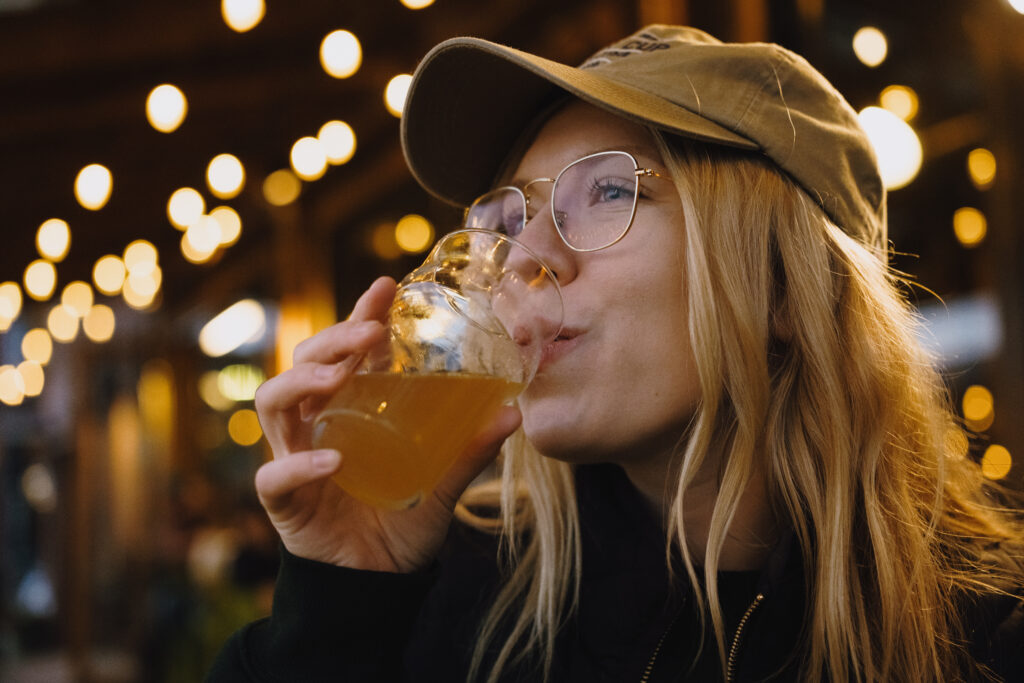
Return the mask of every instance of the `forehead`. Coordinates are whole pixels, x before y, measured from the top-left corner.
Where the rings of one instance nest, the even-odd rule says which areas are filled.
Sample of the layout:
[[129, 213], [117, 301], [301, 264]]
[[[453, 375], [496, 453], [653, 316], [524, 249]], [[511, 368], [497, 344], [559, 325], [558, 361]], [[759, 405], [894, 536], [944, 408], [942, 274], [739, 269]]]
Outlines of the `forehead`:
[[583, 156], [600, 151], [617, 150], [630, 152], [642, 162], [661, 163], [661, 158], [650, 132], [642, 126], [617, 116], [579, 100], [572, 100], [553, 114], [539, 129], [533, 141], [527, 148], [516, 169], [516, 178], [527, 178], [554, 174], [567, 164]]

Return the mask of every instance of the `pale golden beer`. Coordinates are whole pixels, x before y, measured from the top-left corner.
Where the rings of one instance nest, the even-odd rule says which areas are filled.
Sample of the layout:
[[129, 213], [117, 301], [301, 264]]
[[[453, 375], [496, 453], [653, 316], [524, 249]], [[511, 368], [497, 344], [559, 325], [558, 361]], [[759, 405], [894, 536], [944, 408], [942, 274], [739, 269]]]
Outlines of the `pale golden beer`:
[[342, 469], [332, 478], [349, 494], [371, 505], [390, 508], [408, 508], [429, 494], [479, 429], [494, 417], [500, 407], [518, 395], [523, 386], [499, 377], [461, 373], [406, 373], [371, 372], [352, 376], [330, 401], [318, 418], [314, 433], [315, 447], [338, 449], [343, 455]]

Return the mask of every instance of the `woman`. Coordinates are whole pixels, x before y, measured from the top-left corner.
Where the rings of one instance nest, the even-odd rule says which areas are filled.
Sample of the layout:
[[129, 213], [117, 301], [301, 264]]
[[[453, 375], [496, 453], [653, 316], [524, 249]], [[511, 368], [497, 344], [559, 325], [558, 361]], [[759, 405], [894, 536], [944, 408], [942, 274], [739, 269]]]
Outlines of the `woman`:
[[[403, 143], [412, 171], [428, 190], [469, 207], [467, 224], [511, 233], [544, 258], [560, 280], [566, 309], [564, 329], [517, 405], [500, 414], [448, 474], [431, 499], [401, 513], [376, 511], [348, 498], [326, 478], [344, 464], [344, 453], [311, 450], [308, 418], [348, 377], [344, 359], [378, 342], [395, 283], [380, 279], [363, 295], [350, 318], [299, 345], [293, 368], [263, 385], [256, 403], [275, 458], [260, 469], [255, 485], [285, 547], [273, 616], [236, 634], [221, 653], [210, 680], [621, 681], [795, 680], [822, 681], [1022, 680], [1024, 623], [1020, 521], [990, 502], [930, 360], [915, 341], [916, 320], [886, 265], [885, 197], [870, 147], [848, 104], [806, 61], [776, 46], [724, 44], [694, 29], [654, 25], [601, 51], [577, 70], [477, 39], [453, 39], [433, 50], [417, 71], [403, 117]], [[464, 490], [493, 460], [504, 441], [501, 480]]]

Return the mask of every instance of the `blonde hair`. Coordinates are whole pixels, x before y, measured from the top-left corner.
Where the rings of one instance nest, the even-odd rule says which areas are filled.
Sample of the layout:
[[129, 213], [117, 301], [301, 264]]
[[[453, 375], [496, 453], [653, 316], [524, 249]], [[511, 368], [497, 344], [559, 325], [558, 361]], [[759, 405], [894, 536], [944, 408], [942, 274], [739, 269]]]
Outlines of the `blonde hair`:
[[[680, 193], [685, 219], [685, 263], [682, 278], [688, 306], [690, 341], [696, 357], [702, 399], [679, 451], [678, 477], [670, 486], [666, 562], [678, 548], [703, 619], [707, 617], [725, 671], [725, 629], [716, 579], [721, 551], [751, 472], [762, 472], [775, 514], [793, 531], [801, 549], [807, 581], [806, 634], [797, 654], [805, 681], [926, 681], [984, 674], [963, 649], [957, 599], [1021, 585], [1021, 559], [1005, 550], [1020, 539], [1021, 522], [993, 503], [977, 465], [966, 457], [967, 437], [955, 420], [943, 381], [918, 340], [920, 321], [902, 292], [908, 280], [889, 270], [883, 257], [833, 224], [817, 204], [769, 161], [757, 155], [672, 139], [651, 131]], [[580, 534], [571, 466], [540, 456], [519, 432], [505, 445], [500, 483], [469, 490], [457, 513], [465, 522], [498, 532], [508, 578], [485, 619], [471, 665], [470, 680], [482, 673], [488, 649], [503, 628], [508, 634], [489, 667], [485, 681], [494, 683], [506, 669], [531, 658], [548, 674], [557, 631], [576, 609], [580, 572]], [[692, 557], [682, 514], [689, 486], [707, 463], [717, 469], [719, 486], [703, 558]], [[498, 520], [477, 516], [468, 510], [482, 503], [501, 507]]]

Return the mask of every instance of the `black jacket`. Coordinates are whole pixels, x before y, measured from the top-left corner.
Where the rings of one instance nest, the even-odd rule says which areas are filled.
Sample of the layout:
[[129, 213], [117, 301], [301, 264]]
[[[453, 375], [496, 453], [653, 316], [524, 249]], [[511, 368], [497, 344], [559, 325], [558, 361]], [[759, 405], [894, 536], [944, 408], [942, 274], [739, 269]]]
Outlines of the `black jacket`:
[[[431, 683], [464, 680], [481, 618], [503, 581], [495, 563], [495, 538], [455, 524], [437, 564], [431, 571], [408, 575], [349, 570], [283, 555], [271, 618], [245, 626], [226, 643], [208, 677], [209, 683], [314, 681]], [[661, 530], [620, 468], [613, 466], [585, 466], [576, 468], [583, 539], [583, 575], [578, 612], [559, 633], [551, 682], [720, 681], [723, 677], [716, 643], [709, 637], [700, 648], [702, 633], [691, 595], [669, 587]], [[784, 542], [761, 572], [721, 572], [718, 579], [728, 635], [725, 651], [732, 681], [797, 681], [804, 608], [804, 584], [799, 553]], [[971, 626], [972, 653], [1009, 682], [1024, 681], [1024, 602], [1017, 598], [989, 598], [964, 615]], [[503, 681], [541, 680], [535, 661], [513, 666]]]

